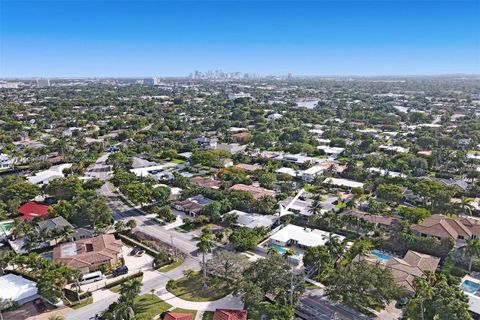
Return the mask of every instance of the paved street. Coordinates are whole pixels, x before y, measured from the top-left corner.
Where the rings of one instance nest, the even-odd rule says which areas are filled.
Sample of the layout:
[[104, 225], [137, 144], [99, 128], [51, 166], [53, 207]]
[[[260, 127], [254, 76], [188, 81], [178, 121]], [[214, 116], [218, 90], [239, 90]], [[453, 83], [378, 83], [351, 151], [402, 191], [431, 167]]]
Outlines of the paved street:
[[[110, 177], [110, 168], [106, 163], [107, 155], [104, 155], [98, 159], [96, 163], [87, 169], [86, 175], [98, 178], [105, 182], [99, 191], [106, 198], [116, 220], [123, 220], [134, 219], [137, 223], [137, 229], [155, 238], [168, 243], [172, 240], [175, 247], [186, 254], [186, 259], [182, 265], [166, 273], [155, 271], [148, 267], [143, 268], [144, 274], [142, 283], [141, 294], [149, 293], [153, 290], [160, 297], [176, 307], [182, 308], [202, 310], [214, 310], [218, 307], [222, 308], [241, 308], [242, 304], [239, 298], [228, 296], [217, 301], [210, 302], [194, 303], [180, 299], [167, 292], [165, 288], [168, 281], [172, 279], [177, 279], [183, 277], [183, 271], [187, 269], [200, 270], [200, 259], [197, 255], [196, 250], [196, 243], [191, 234], [180, 233], [171, 228], [166, 228], [150, 217], [145, 217], [141, 211], [125, 202], [124, 199], [114, 192], [112, 187], [108, 181]], [[70, 313], [66, 317], [67, 320], [83, 320], [92, 318], [107, 309], [109, 305], [118, 299], [118, 294], [103, 289], [93, 292], [93, 303]]]
[[329, 300], [325, 297], [322, 289], [319, 289], [304, 295], [300, 300], [299, 304], [296, 308], [296, 316], [305, 320], [329, 320], [334, 319], [357, 320], [366, 320], [370, 318], [347, 307]]

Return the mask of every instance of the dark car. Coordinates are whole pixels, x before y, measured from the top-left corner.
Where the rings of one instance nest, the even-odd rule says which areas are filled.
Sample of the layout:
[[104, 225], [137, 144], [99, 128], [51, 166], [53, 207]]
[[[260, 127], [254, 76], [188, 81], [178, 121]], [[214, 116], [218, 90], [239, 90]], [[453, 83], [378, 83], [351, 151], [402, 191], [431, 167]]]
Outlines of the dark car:
[[115, 277], [129, 273], [128, 272], [128, 267], [124, 265], [125, 266], [122, 266], [116, 269], [112, 272], [112, 275]]
[[37, 312], [41, 313], [47, 310], [47, 307], [42, 299], [38, 298], [34, 300], [33, 303], [34, 306], [37, 311]]
[[143, 249], [137, 246], [135, 246], [130, 253], [130, 255], [133, 255], [131, 256], [135, 255]]

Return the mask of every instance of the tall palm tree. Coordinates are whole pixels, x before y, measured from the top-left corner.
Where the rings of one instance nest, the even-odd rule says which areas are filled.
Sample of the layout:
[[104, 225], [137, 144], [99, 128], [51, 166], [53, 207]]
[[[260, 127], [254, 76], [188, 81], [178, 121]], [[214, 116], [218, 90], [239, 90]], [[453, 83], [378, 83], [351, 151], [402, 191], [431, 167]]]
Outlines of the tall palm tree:
[[197, 243], [197, 247], [198, 251], [202, 253], [202, 263], [203, 267], [204, 283], [205, 288], [207, 285], [207, 271], [205, 259], [205, 253], [209, 252], [213, 247], [212, 236], [210, 232], [206, 232], [204, 231], [201, 236], [200, 239], [201, 240]]
[[136, 221], [133, 219], [129, 219], [126, 223], [126, 225], [125, 223], [126, 228], [131, 230], [135, 228], [137, 225]]
[[473, 199], [471, 198], [466, 197], [462, 196], [461, 199], [460, 203], [460, 207], [461, 211], [463, 214], [472, 215], [473, 204], [472, 206]]
[[433, 292], [432, 288], [426, 280], [418, 277], [414, 279], [414, 281], [415, 295], [418, 300], [419, 298], [420, 303], [421, 313], [421, 319], [424, 320], [424, 302], [427, 300], [432, 298]]
[[133, 303], [133, 301], [138, 294], [140, 293], [141, 283], [138, 279], [132, 279], [130, 280], [125, 282], [121, 285], [120, 292], [121, 295], [125, 300]]
[[464, 253], [470, 257], [469, 266], [469, 273], [471, 270], [472, 265], [474, 257], [475, 258], [480, 257], [480, 239], [471, 239], [466, 241], [465, 251], [466, 252]]
[[133, 309], [132, 302], [128, 301], [125, 301], [122, 296], [119, 300], [119, 303], [115, 305], [115, 307], [113, 311], [113, 319], [130, 320], [134, 318], [135, 314]]

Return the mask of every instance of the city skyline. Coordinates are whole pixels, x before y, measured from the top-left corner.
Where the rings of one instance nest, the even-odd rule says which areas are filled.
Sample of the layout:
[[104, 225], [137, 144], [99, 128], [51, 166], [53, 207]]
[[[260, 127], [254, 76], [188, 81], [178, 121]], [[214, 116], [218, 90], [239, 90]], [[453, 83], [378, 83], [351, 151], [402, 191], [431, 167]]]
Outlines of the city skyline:
[[19, 1], [2, 1], [1, 20], [0, 77], [107, 77], [186, 76], [195, 70], [215, 70], [219, 69], [264, 75], [343, 76], [477, 74], [480, 70], [480, 24], [477, 14], [480, 9], [479, 1], [350, 1], [328, 2], [220, 1], [172, 2], [166, 1], [122, 2], [102, 1]]

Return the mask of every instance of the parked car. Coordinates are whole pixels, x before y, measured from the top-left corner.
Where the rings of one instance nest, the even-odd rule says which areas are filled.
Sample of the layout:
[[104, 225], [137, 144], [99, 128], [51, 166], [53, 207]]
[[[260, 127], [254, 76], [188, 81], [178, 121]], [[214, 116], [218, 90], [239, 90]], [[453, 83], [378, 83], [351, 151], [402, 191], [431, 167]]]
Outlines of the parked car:
[[115, 277], [129, 273], [128, 272], [128, 268], [125, 264], [124, 266], [122, 266], [116, 269], [112, 272], [113, 277]]
[[131, 250], [130, 255], [134, 256], [135, 255], [140, 251], [142, 250], [140, 247], [136, 246]]
[[138, 251], [135, 255], [136, 257], [140, 257], [144, 255], [145, 254], [145, 250], [142, 250]]

